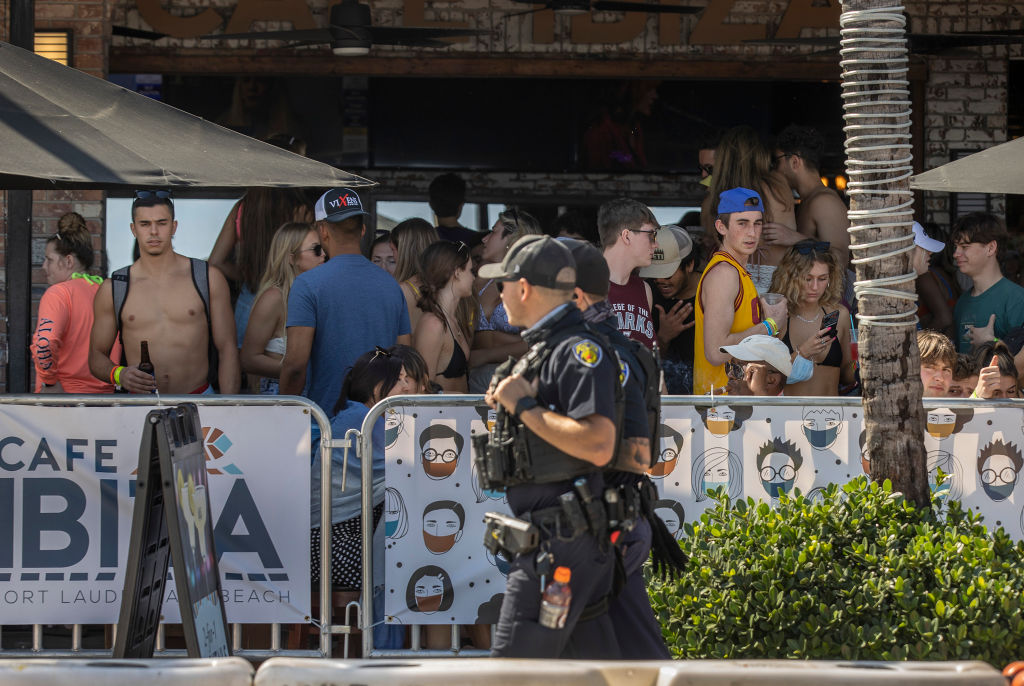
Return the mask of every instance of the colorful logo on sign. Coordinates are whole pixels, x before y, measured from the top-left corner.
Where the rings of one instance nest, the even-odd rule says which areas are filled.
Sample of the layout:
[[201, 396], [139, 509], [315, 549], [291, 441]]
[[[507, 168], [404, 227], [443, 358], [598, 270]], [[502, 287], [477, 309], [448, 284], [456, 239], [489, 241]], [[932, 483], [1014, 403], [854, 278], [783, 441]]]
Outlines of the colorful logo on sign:
[[[217, 463], [223, 458], [233, 445], [232, 441], [221, 429], [214, 427], [202, 427], [204, 452], [206, 461], [210, 463]], [[207, 473], [211, 475], [229, 474], [234, 475], [242, 475], [243, 471], [230, 461], [222, 464], [208, 464]]]

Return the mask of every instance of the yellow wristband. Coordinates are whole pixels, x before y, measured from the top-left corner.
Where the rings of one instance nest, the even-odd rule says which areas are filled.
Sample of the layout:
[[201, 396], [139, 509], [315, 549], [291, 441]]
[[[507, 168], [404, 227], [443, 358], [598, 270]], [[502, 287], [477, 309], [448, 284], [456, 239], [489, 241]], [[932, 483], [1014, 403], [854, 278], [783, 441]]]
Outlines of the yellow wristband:
[[121, 386], [121, 374], [125, 367], [123, 366], [116, 366], [111, 376], [116, 386]]

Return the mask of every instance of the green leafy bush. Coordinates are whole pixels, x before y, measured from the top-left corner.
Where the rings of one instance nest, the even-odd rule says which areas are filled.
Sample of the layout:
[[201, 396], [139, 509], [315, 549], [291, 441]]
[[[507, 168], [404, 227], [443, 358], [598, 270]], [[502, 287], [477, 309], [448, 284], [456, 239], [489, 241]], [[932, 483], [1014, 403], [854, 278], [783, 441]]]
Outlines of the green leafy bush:
[[803, 659], [926, 660], [980, 659], [999, 667], [1024, 656], [1024, 544], [1016, 543], [1000, 528], [992, 534], [981, 523], [981, 518], [950, 501], [941, 518], [927, 510], [919, 510], [892, 491], [888, 482], [881, 486], [862, 477], [843, 487], [830, 486], [819, 503], [798, 495], [781, 498], [776, 508], [747, 498], [731, 508], [725, 495], [693, 525], [687, 524], [682, 548], [690, 557], [689, 571], [677, 580], [649, 579], [651, 602], [671, 651], [678, 658], [799, 658]]

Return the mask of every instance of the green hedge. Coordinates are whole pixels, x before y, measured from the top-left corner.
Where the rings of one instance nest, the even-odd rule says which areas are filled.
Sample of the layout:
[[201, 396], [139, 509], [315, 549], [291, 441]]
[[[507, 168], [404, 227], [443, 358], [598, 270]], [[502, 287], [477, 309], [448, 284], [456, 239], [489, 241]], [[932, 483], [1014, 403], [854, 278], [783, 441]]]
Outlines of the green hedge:
[[781, 498], [776, 508], [747, 498], [731, 507], [721, 492], [716, 506], [703, 514], [698, 523], [685, 525], [687, 536], [680, 544], [690, 558], [689, 571], [675, 582], [650, 578], [650, 598], [671, 652], [678, 658], [800, 658], [804, 659], [925, 660], [981, 659], [999, 667], [1024, 656], [1024, 544], [1013, 542], [1001, 528], [992, 533], [981, 524], [981, 517], [949, 502], [941, 519], [928, 510], [918, 510], [892, 491], [888, 482], [880, 486], [862, 477], [843, 487], [830, 486], [821, 501], [813, 502], [798, 494]]

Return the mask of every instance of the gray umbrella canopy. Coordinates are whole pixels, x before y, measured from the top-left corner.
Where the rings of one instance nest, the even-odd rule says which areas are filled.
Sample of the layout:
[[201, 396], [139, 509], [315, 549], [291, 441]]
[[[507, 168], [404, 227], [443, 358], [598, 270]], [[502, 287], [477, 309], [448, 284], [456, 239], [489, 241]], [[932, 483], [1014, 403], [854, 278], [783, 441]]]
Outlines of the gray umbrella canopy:
[[1007, 194], [1024, 194], [1024, 138], [1019, 138], [949, 163], [910, 178], [911, 189], [922, 190]]
[[289, 152], [219, 126], [169, 106], [1, 41], [0, 46], [0, 189], [97, 189], [166, 187], [216, 189], [259, 187], [360, 187], [374, 185], [369, 180]]

